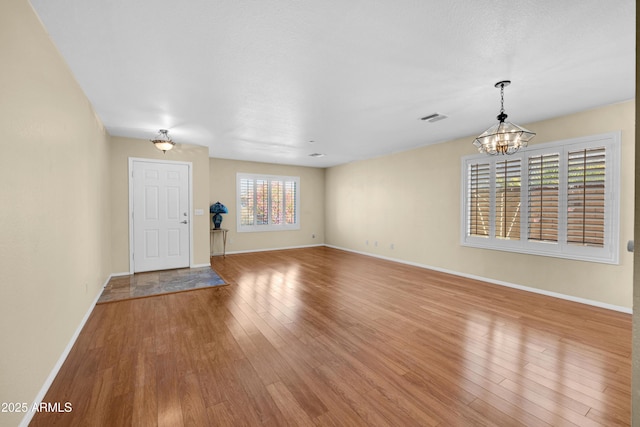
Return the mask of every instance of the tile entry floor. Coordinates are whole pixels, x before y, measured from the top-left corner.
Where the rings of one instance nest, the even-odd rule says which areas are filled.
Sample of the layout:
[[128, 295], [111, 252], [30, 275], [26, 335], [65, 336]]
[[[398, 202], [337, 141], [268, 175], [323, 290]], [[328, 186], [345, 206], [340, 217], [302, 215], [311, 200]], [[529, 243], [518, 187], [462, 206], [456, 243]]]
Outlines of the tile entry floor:
[[105, 287], [97, 303], [103, 303], [150, 296], [184, 291], [209, 287], [226, 285], [223, 279], [213, 270], [209, 267], [189, 268], [138, 273], [126, 276], [113, 277]]

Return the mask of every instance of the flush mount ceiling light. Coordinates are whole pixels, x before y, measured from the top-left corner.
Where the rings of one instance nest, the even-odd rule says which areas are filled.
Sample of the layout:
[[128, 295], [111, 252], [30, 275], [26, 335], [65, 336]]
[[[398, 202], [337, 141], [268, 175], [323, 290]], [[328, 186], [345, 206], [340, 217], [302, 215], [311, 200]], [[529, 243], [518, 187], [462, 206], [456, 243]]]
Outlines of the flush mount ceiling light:
[[504, 87], [511, 83], [508, 79], [495, 84], [495, 88], [500, 88], [501, 94], [501, 108], [500, 113], [496, 118], [500, 121], [488, 129], [479, 136], [472, 143], [478, 148], [479, 152], [491, 155], [503, 154], [510, 155], [515, 153], [522, 147], [526, 147], [528, 143], [536, 134], [526, 129], [505, 120], [508, 116], [504, 111]]
[[165, 153], [173, 148], [175, 144], [171, 139], [168, 134], [168, 130], [164, 129], [160, 129], [158, 133], [158, 138], [151, 140], [155, 147]]

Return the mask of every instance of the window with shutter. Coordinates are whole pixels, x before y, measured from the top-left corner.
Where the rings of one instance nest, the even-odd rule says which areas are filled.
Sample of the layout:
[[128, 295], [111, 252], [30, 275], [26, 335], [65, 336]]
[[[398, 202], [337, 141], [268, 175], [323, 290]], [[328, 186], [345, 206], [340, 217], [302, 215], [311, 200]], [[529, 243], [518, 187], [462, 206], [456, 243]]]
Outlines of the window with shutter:
[[548, 154], [534, 155], [528, 157], [528, 186], [527, 190], [528, 208], [527, 224], [528, 228], [528, 237], [529, 241], [552, 242], [558, 242], [559, 196], [559, 153], [552, 153]]
[[568, 152], [568, 175], [567, 192], [568, 196], [567, 231], [567, 240], [569, 244], [603, 247], [605, 236], [605, 185], [606, 151], [603, 147]]
[[238, 205], [239, 206], [240, 218], [239, 223], [242, 226], [251, 226], [255, 224], [255, 205], [254, 180], [248, 179], [240, 179], [239, 190], [238, 190], [240, 201]]
[[469, 170], [469, 189], [468, 187], [469, 201], [468, 230], [469, 235], [488, 237], [490, 224], [490, 163], [476, 163], [470, 165]]
[[620, 132], [551, 143], [535, 145], [508, 157], [479, 155], [462, 158], [463, 186], [462, 244], [468, 246], [617, 264], [619, 255], [618, 245]]
[[269, 186], [268, 181], [261, 179], [255, 179], [256, 193], [256, 199], [254, 204], [256, 209], [255, 213], [256, 219], [256, 225], [268, 225], [269, 198], [269, 194], [268, 190]]
[[291, 229], [299, 229], [299, 177], [273, 176], [267, 175], [237, 174], [237, 190], [238, 214], [237, 228], [238, 232], [255, 231], [267, 231]]
[[496, 162], [495, 177], [495, 192], [496, 196], [495, 207], [496, 211], [495, 222], [495, 237], [502, 239], [520, 240], [520, 193], [521, 159], [510, 159]]
[[283, 182], [279, 180], [275, 180], [271, 182], [271, 217], [273, 225], [278, 225], [283, 223]]
[[289, 181], [285, 181], [285, 191], [284, 195], [285, 199], [285, 220], [286, 224], [292, 225], [297, 223], [297, 210], [298, 212], [297, 203], [297, 185], [296, 181], [291, 180]]

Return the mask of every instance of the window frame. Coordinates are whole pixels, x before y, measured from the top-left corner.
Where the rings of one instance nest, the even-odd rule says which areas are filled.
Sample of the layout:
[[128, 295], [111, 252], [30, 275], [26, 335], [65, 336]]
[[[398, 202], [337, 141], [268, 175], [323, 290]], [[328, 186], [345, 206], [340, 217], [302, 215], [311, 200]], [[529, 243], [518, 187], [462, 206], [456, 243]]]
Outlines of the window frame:
[[[237, 208], [236, 217], [237, 232], [254, 232], [275, 231], [296, 230], [300, 229], [300, 176], [288, 176], [246, 173], [236, 173], [236, 203]], [[258, 225], [256, 213], [255, 194], [254, 197], [254, 207], [253, 211], [254, 223], [250, 225], [243, 225], [242, 216], [242, 199], [241, 195], [242, 181], [247, 179], [253, 181], [254, 190], [257, 188], [257, 181], [267, 181], [269, 199], [267, 205], [267, 223]], [[291, 182], [295, 182], [295, 223], [273, 223], [272, 210], [273, 212], [272, 195], [272, 182], [281, 182], [283, 189], [287, 187], [286, 183]], [[286, 204], [287, 198], [284, 192], [282, 194], [282, 210], [286, 218]]]
[[[484, 153], [461, 157], [461, 245], [471, 247], [603, 263], [612, 264], [619, 264], [619, 253], [620, 169], [621, 131], [533, 145], [510, 156], [488, 156]], [[567, 243], [568, 169], [568, 153], [582, 149], [592, 149], [604, 146], [605, 152], [604, 243], [603, 247], [584, 246]], [[529, 240], [529, 158], [559, 152], [558, 242]], [[495, 236], [496, 202], [496, 163], [512, 159], [520, 159], [521, 174], [520, 179], [520, 236], [518, 240], [501, 239]], [[470, 235], [469, 231], [470, 219], [470, 169], [471, 165], [488, 163], [490, 171], [489, 233], [487, 237]]]

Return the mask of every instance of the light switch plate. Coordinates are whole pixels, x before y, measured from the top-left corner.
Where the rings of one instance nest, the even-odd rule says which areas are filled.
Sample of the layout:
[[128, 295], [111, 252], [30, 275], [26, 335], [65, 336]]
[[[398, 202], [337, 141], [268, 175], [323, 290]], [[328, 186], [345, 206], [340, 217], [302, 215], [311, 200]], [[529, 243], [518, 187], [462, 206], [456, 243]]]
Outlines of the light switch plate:
[[195, 209], [195, 215], [198, 216], [204, 215], [204, 210], [202, 209]]

